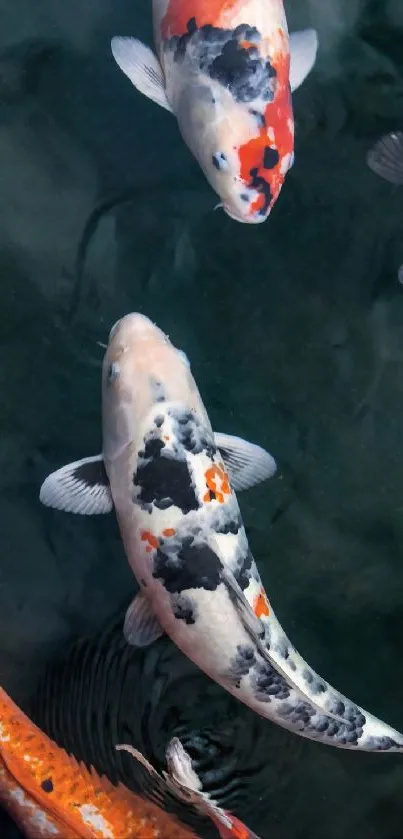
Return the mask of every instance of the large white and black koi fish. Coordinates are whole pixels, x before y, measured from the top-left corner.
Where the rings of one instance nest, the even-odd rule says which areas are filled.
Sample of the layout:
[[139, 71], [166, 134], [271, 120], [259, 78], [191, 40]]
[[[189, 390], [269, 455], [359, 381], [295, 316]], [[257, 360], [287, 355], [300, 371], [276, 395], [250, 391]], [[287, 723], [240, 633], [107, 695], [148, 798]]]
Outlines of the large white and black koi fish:
[[153, 0], [154, 41], [158, 57], [138, 39], [119, 37], [112, 38], [112, 53], [117, 63], [138, 90], [175, 115], [183, 138], [197, 160], [210, 184], [221, 199], [221, 205], [229, 216], [240, 222], [257, 223], [266, 219], [279, 195], [285, 177], [294, 160], [294, 122], [291, 94], [304, 80], [315, 62], [317, 47], [317, 33], [311, 29], [289, 35], [282, 0]]
[[213, 431], [185, 354], [173, 346], [166, 335], [145, 316], [134, 313], [117, 322], [111, 331], [103, 365], [102, 394], [103, 454], [65, 466], [46, 478], [39, 495], [43, 504], [81, 514], [108, 513], [115, 507], [124, 547], [141, 589], [126, 614], [125, 635], [129, 643], [145, 647], [164, 632], [205, 673], [257, 713], [302, 736], [334, 746], [369, 751], [403, 751], [403, 736], [342, 696], [313, 671], [292, 646], [276, 618], [266, 594], [248, 544], [234, 490], [244, 489], [274, 473], [274, 462], [270, 455], [259, 447]]

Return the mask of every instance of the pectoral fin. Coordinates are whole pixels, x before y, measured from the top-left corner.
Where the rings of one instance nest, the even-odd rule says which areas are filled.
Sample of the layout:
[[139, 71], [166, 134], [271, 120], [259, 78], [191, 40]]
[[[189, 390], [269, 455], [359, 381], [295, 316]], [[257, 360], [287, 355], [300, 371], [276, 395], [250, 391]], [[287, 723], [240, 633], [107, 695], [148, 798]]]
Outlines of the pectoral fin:
[[264, 449], [239, 437], [218, 432], [214, 432], [215, 442], [219, 449], [233, 489], [239, 491], [247, 489], [272, 477], [277, 469], [275, 459]]
[[114, 59], [120, 68], [138, 90], [157, 104], [171, 112], [172, 110], [166, 96], [163, 72], [160, 64], [156, 56], [151, 49], [135, 38], [114, 36], [111, 41], [111, 48]]
[[48, 476], [41, 487], [39, 497], [42, 504], [62, 511], [85, 515], [105, 514], [111, 512], [113, 508], [113, 502], [102, 454], [92, 457], [84, 458], [63, 467]]
[[130, 605], [126, 613], [124, 624], [124, 635], [126, 640], [130, 645], [138, 647], [146, 647], [162, 636], [164, 632], [147, 599], [142, 592], [139, 592]]
[[295, 32], [290, 35], [290, 86], [292, 91], [296, 90], [304, 81], [312, 69], [315, 63], [318, 46], [318, 36], [316, 30], [313, 28]]

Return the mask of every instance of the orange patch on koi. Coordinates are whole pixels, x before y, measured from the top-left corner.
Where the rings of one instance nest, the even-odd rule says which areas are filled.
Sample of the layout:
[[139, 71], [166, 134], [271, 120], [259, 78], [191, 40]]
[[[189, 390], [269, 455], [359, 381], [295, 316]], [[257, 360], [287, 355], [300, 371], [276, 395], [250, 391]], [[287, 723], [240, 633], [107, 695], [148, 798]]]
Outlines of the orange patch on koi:
[[149, 531], [141, 531], [141, 540], [148, 543], [146, 548], [146, 552], [151, 552], [152, 549], [157, 549], [159, 546], [159, 540]]
[[216, 500], [220, 503], [224, 503], [224, 495], [231, 494], [231, 490], [228, 476], [223, 466], [212, 465], [205, 473], [205, 478], [208, 491], [202, 499], [206, 502]]
[[167, 528], [162, 531], [163, 535], [167, 537], [174, 536], [176, 532], [177, 531], [173, 528]]
[[270, 612], [267, 600], [265, 593], [262, 588], [254, 603], [254, 607], [253, 607], [255, 615], [259, 618], [263, 616], [268, 616]]
[[163, 39], [169, 38], [176, 35], [184, 35], [187, 31], [187, 25], [190, 19], [195, 18], [197, 27], [199, 27], [210, 24], [217, 27], [224, 24], [227, 13], [231, 11], [235, 11], [239, 4], [239, 0], [183, 0], [179, 3], [170, 1], [168, 5], [167, 11], [161, 23], [161, 34]]
[[[255, 172], [255, 177], [264, 179], [269, 186], [272, 198], [271, 206], [276, 202], [287, 172], [282, 172], [281, 168], [285, 157], [292, 154], [294, 147], [294, 123], [291, 94], [289, 84], [290, 60], [288, 50], [284, 42], [284, 50], [280, 51], [270, 60], [277, 73], [277, 85], [274, 100], [268, 103], [265, 110], [265, 124], [261, 126], [259, 134], [239, 148], [240, 168], [240, 176], [247, 186], [251, 186], [251, 170]], [[263, 166], [265, 149], [269, 144], [277, 150], [279, 157], [278, 162], [272, 169], [267, 169]], [[251, 216], [265, 207], [265, 195], [261, 193], [257, 197], [250, 207]], [[268, 128], [273, 131], [273, 140], [268, 135]]]

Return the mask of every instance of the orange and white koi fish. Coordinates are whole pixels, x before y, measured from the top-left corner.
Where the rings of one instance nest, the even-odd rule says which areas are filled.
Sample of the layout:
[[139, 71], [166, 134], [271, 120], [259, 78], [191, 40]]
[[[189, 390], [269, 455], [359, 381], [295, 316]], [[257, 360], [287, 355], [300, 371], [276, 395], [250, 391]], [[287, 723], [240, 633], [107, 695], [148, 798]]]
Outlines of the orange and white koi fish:
[[220, 198], [220, 205], [230, 217], [240, 222], [259, 223], [266, 219], [279, 195], [284, 179], [294, 160], [294, 123], [291, 93], [302, 83], [314, 64], [317, 50], [317, 33], [311, 29], [289, 35], [282, 0], [153, 0], [154, 40], [158, 57], [143, 43], [133, 38], [115, 36], [112, 40], [112, 53], [118, 65], [138, 90], [175, 115], [183, 138], [197, 160], [210, 184]]
[[[46, 736], [15, 704], [0, 687], [0, 801], [29, 839], [197, 839], [197, 835], [172, 815], [165, 812], [156, 804], [133, 793], [121, 784], [115, 787], [104, 778], [100, 778], [94, 770], [89, 771]], [[239, 820], [222, 810], [202, 792], [199, 780], [191, 768], [190, 759], [179, 742], [175, 738], [167, 748], [168, 772], [161, 778], [140, 753], [135, 752], [136, 757], [152, 772], [162, 792], [167, 792], [196, 808], [200, 813], [213, 821], [222, 839], [258, 839]]]
[[184, 353], [173, 346], [166, 335], [145, 316], [132, 313], [113, 326], [104, 360], [102, 386], [103, 454], [73, 463], [47, 477], [39, 495], [45, 505], [83, 514], [108, 512], [115, 508], [126, 553], [141, 589], [126, 613], [125, 636], [131, 644], [145, 647], [165, 632], [184, 653], [211, 678], [257, 713], [300, 735], [336, 747], [369, 751], [403, 751], [403, 736], [344, 697], [315, 672], [295, 650], [278, 621], [266, 594], [247, 539], [234, 489], [242, 489], [270, 474], [270, 456], [258, 447], [214, 432]]

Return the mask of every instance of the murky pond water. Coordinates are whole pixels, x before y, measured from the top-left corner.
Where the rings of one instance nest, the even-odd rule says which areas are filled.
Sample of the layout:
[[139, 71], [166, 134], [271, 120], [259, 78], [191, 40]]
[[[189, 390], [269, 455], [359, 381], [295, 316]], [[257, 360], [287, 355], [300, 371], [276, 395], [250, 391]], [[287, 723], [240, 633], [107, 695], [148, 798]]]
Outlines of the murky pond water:
[[[186, 351], [214, 427], [258, 442], [274, 454], [279, 468], [275, 478], [241, 496], [241, 507], [253, 552], [280, 621], [301, 653], [330, 683], [389, 723], [402, 730], [403, 526], [403, 291], [397, 275], [403, 260], [403, 191], [377, 177], [366, 165], [366, 154], [382, 134], [403, 126], [403, 14], [399, 0], [310, 0], [285, 2], [291, 30], [316, 25], [321, 44], [316, 67], [294, 99], [296, 122], [296, 162], [269, 221], [259, 226], [238, 225], [220, 212], [211, 212], [216, 199], [180, 138], [173, 118], [136, 93], [115, 66], [110, 51], [110, 36], [121, 32], [152, 42], [148, 0], [34, 5], [23, 0], [3, 6], [0, 66], [0, 266], [2, 279], [0, 297], [0, 495], [0, 679], [2, 686], [62, 744], [112, 777], [132, 782], [133, 762], [112, 750], [115, 737], [132, 739], [161, 768], [168, 736], [178, 732], [197, 763], [203, 783], [265, 839], [396, 839], [401, 835], [403, 772], [401, 756], [353, 754], [304, 741], [260, 719], [203, 676], [166, 639], [141, 652], [128, 649], [122, 639], [122, 610], [136, 589], [113, 517], [82, 519], [43, 509], [37, 500], [40, 484], [52, 468], [100, 450], [100, 364], [110, 326], [127, 311], [144, 311]], [[0, 815], [1, 836], [15, 838], [19, 831]], [[92, 221], [77, 257], [81, 234], [90, 216]]]

